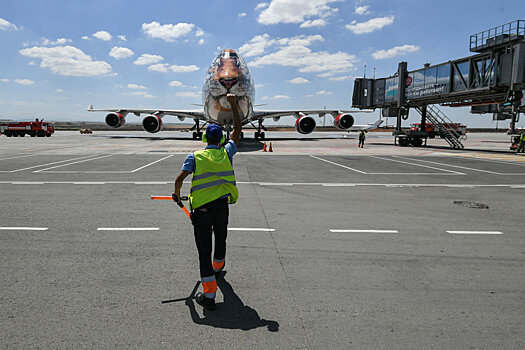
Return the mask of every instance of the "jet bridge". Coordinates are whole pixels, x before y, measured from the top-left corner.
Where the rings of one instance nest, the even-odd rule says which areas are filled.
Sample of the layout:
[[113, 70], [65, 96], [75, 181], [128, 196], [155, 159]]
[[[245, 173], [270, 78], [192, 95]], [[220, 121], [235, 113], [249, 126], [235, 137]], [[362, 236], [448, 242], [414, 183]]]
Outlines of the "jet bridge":
[[[511, 119], [511, 129], [508, 133], [515, 133], [515, 124], [519, 117], [519, 112], [525, 112], [525, 105], [523, 101], [523, 92], [525, 88], [525, 20], [519, 20], [470, 36], [470, 50], [474, 55], [435, 65], [426, 64], [424, 68], [408, 72], [406, 62], [399, 62], [397, 73], [390, 77], [375, 79], [355, 78], [352, 104], [354, 108], [367, 109], [382, 108], [384, 116], [397, 118], [396, 130], [392, 133], [402, 145], [421, 145], [421, 138], [427, 139], [424, 129], [427, 122], [433, 123], [436, 130], [444, 130], [444, 125], [452, 125], [436, 107], [427, 110], [427, 106], [435, 104], [452, 107], [471, 106], [471, 113], [494, 113], [494, 118], [503, 119]], [[416, 133], [405, 132], [401, 130], [402, 119], [407, 119], [410, 108], [416, 108], [421, 115], [421, 130]], [[452, 147], [462, 148], [461, 139], [455, 138], [453, 129], [451, 133], [444, 132], [440, 135], [448, 141]]]

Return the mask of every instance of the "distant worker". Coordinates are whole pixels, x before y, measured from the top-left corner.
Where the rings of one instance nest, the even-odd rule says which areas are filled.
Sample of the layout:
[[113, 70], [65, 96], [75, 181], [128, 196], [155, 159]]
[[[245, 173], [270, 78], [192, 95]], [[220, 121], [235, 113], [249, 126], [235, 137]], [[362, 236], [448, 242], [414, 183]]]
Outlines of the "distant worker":
[[[226, 242], [229, 211], [228, 205], [237, 202], [238, 194], [232, 162], [233, 157], [237, 150], [242, 128], [236, 96], [228, 93], [227, 99], [232, 109], [234, 127], [229, 141], [223, 145], [225, 139], [222, 128], [217, 124], [210, 124], [207, 128], [202, 140], [208, 144], [205, 150], [195, 152], [187, 156], [183, 164], [182, 169], [175, 181], [174, 201], [180, 202], [180, 190], [184, 180], [189, 174], [193, 173], [189, 199], [195, 240], [199, 256], [201, 282], [203, 289], [203, 293], [197, 293], [196, 302], [208, 310], [214, 310], [217, 287], [216, 278], [225, 267]], [[215, 238], [215, 247], [212, 260], [212, 231]]]
[[525, 130], [523, 130], [520, 136], [519, 147], [518, 145], [517, 153], [522, 152], [522, 153], [525, 152]]
[[360, 130], [359, 138], [359, 142], [358, 147], [364, 148], [364, 144], [366, 139], [366, 134], [365, 130]]

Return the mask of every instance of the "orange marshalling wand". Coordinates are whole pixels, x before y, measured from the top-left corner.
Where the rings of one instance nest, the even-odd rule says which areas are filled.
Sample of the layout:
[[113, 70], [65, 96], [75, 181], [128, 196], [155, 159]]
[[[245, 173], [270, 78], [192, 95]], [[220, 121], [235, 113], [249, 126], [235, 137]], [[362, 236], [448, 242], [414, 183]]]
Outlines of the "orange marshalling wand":
[[[153, 200], [173, 200], [172, 196], [156, 196], [152, 195], [151, 198]], [[177, 203], [190, 219], [191, 219], [190, 213], [189, 212], [182, 202], [178, 203]], [[181, 197], [181, 200], [186, 200], [189, 198], [185, 197]]]

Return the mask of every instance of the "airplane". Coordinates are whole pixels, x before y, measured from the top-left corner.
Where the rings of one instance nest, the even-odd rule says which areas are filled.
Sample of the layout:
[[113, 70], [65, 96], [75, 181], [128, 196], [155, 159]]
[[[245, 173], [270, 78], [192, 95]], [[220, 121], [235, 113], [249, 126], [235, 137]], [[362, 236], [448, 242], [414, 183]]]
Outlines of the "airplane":
[[376, 121], [376, 122], [363, 125], [353, 125], [349, 128], [345, 130], [349, 132], [354, 131], [359, 131], [363, 130], [365, 131], [378, 128], [383, 122], [384, 121], [380, 119]]
[[[349, 112], [363, 113], [363, 111], [337, 110], [283, 110], [279, 111], [263, 110], [254, 110], [255, 88], [251, 74], [245, 61], [232, 49], [223, 49], [212, 62], [205, 75], [205, 79], [202, 91], [202, 109], [194, 110], [136, 109], [124, 108], [102, 109], [94, 109], [92, 104], [88, 108], [88, 112], [110, 112], [105, 119], [106, 124], [113, 128], [118, 128], [124, 125], [128, 114], [135, 114], [138, 118], [142, 114], [148, 114], [142, 121], [143, 130], [152, 133], [158, 133], [162, 128], [162, 118], [167, 115], [176, 116], [181, 122], [186, 118], [194, 119], [195, 125], [189, 130], [193, 130], [193, 139], [200, 139], [202, 135], [201, 127], [203, 127], [208, 123], [216, 123], [222, 125], [228, 133], [232, 130], [233, 119], [231, 107], [226, 98], [228, 92], [237, 95], [240, 118], [243, 125], [250, 124], [257, 130], [254, 135], [255, 139], [265, 140], [266, 129], [263, 124], [264, 119], [272, 118], [276, 122], [283, 116], [295, 116], [296, 120], [295, 125], [297, 131], [301, 134], [309, 134], [315, 130], [316, 122], [309, 114], [316, 114], [322, 118], [327, 112], [334, 117], [334, 126], [341, 130], [348, 130], [354, 125], [354, 118]], [[205, 123], [201, 126], [201, 121]], [[257, 121], [257, 126], [253, 124]], [[240, 137], [244, 139], [244, 134]]]

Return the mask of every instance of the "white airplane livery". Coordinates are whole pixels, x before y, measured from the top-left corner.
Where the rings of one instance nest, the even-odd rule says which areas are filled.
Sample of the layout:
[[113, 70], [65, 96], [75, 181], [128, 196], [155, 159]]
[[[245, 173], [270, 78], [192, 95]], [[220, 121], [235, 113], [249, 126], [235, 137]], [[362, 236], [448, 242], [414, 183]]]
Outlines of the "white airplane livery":
[[364, 131], [378, 128], [383, 122], [384, 121], [380, 119], [376, 121], [376, 122], [363, 125], [354, 125], [347, 129], [345, 130], [349, 132], [352, 131], [359, 131], [364, 130]]
[[[334, 117], [334, 124], [338, 129], [348, 131], [354, 124], [354, 117], [349, 113], [361, 111], [335, 110], [283, 110], [279, 111], [261, 110], [254, 110], [255, 86], [246, 62], [233, 49], [225, 49], [220, 52], [206, 72], [202, 93], [202, 103], [203, 109], [195, 110], [171, 110], [118, 108], [108, 109], [94, 109], [91, 104], [87, 111], [94, 112], [102, 111], [109, 112], [105, 119], [107, 125], [114, 128], [118, 128], [124, 125], [128, 114], [139, 116], [143, 113], [147, 115], [142, 122], [143, 129], [148, 132], [153, 133], [159, 132], [162, 128], [162, 118], [167, 115], [175, 116], [182, 121], [186, 118], [191, 118], [195, 121], [193, 136], [194, 140], [202, 137], [201, 127], [207, 123], [217, 123], [223, 126], [228, 133], [231, 129], [233, 122], [232, 109], [226, 98], [227, 93], [231, 93], [237, 95], [240, 118], [243, 124], [252, 124], [257, 130], [254, 135], [256, 139], [264, 139], [266, 129], [263, 125], [264, 119], [272, 118], [277, 122], [281, 116], [295, 116], [296, 120], [295, 127], [300, 134], [309, 134], [315, 130], [316, 122], [309, 114], [316, 114], [321, 117], [328, 113]], [[205, 124], [200, 125], [201, 120]]]

